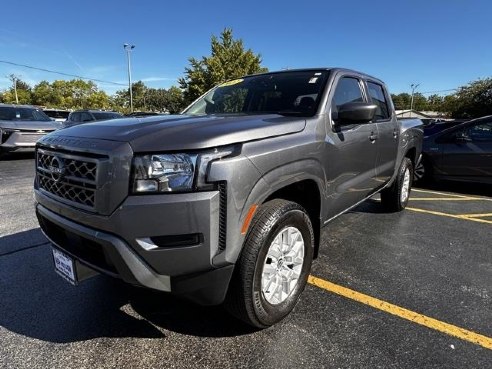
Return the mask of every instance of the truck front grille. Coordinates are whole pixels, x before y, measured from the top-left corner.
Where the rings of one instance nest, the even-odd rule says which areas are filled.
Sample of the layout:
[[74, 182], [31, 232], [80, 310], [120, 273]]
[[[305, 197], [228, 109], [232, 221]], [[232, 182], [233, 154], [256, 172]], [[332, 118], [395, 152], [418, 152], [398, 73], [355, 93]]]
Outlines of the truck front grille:
[[38, 149], [36, 164], [39, 188], [48, 193], [73, 204], [91, 210], [95, 209], [97, 187], [98, 159], [90, 157], [83, 157], [76, 155], [59, 152], [55, 152]]

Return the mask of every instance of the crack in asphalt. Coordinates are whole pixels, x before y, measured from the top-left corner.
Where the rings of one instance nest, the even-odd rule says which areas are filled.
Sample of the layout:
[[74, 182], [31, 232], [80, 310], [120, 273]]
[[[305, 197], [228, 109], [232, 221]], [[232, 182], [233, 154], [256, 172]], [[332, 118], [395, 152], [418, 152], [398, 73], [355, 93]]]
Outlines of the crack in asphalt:
[[7, 256], [15, 253], [25, 251], [34, 248], [49, 244], [51, 243], [49, 241], [45, 241], [45, 242], [33, 245], [32, 245], [19, 249], [0, 254], [0, 257]]

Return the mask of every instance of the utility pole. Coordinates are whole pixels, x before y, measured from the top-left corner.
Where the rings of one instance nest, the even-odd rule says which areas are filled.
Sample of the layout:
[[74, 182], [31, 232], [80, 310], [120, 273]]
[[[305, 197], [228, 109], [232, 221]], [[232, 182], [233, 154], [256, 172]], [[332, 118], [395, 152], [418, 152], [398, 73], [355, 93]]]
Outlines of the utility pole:
[[19, 104], [18, 96], [17, 91], [17, 82], [19, 78], [15, 75], [14, 74], [10, 74], [8, 77], [12, 82], [13, 83], [14, 91], [16, 102], [16, 104]]
[[130, 101], [130, 112], [133, 113], [133, 98], [132, 93], [131, 74], [131, 58], [130, 56], [131, 50], [135, 48], [135, 45], [131, 45], [131, 44], [126, 43], [123, 45], [125, 50], [127, 54], [128, 78], [129, 89]]
[[414, 93], [416, 89], [417, 89], [420, 84], [411, 84], [410, 86], [412, 90], [411, 97], [410, 115], [410, 118], [412, 115], [414, 99]]

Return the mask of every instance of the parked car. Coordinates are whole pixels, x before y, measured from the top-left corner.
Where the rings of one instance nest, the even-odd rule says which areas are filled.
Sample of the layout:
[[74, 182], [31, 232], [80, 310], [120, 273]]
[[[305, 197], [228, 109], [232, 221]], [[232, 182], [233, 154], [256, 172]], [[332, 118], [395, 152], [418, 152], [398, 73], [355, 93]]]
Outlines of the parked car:
[[23, 105], [0, 104], [0, 154], [11, 151], [33, 151], [35, 147], [35, 142], [43, 136], [48, 133], [55, 130], [60, 127], [54, 122], [40, 109], [31, 106]]
[[79, 110], [70, 113], [64, 125], [66, 127], [103, 120], [108, 120], [120, 118], [124, 116], [119, 113], [110, 111], [94, 110]]
[[423, 182], [433, 179], [438, 179], [458, 181], [477, 182], [492, 184], [492, 115], [477, 119], [455, 124], [424, 137], [423, 150], [415, 172], [416, 180]]
[[356, 71], [335, 68], [293, 70], [248, 76], [221, 84], [198, 99], [180, 115], [155, 116], [140, 120], [125, 117], [116, 124], [109, 121], [77, 126], [55, 132], [38, 143], [35, 187], [36, 211], [42, 230], [52, 242], [56, 271], [73, 284], [98, 271], [119, 278], [131, 284], [176, 294], [205, 305], [225, 303], [231, 314], [256, 327], [267, 327], [283, 319], [295, 306], [306, 284], [313, 258], [317, 257], [322, 226], [379, 191], [383, 206], [390, 211], [400, 211], [407, 206], [412, 180], [413, 166], [421, 152], [422, 130], [408, 127], [403, 135], [384, 82]]
[[449, 121], [438, 121], [432, 122], [428, 124], [424, 124], [424, 137], [430, 136], [440, 132], [448, 128], [455, 126], [469, 120], [451, 120]]
[[47, 115], [53, 120], [59, 122], [65, 122], [69, 116], [70, 112], [69, 110], [57, 109], [50, 109], [46, 108], [48, 109], [43, 109], [43, 112]]

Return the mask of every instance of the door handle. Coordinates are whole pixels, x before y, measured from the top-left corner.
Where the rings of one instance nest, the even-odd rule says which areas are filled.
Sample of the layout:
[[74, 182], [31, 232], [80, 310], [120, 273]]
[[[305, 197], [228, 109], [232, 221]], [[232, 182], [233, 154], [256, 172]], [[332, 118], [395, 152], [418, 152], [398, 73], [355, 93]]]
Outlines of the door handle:
[[375, 133], [373, 132], [372, 131], [369, 137], [370, 141], [373, 143], [377, 140], [378, 136], [377, 134], [373, 134]]

